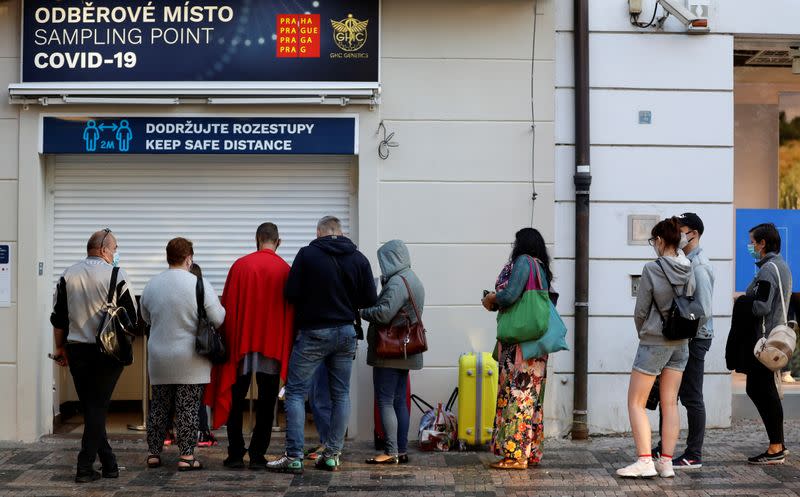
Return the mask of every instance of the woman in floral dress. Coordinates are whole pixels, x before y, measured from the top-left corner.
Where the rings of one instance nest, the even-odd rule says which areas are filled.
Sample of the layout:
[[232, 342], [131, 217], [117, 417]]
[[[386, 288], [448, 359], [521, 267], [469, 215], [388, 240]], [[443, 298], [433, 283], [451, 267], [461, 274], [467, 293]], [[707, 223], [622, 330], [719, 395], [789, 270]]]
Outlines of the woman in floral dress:
[[[498, 342], [499, 384], [497, 406], [491, 448], [496, 455], [503, 458], [490, 466], [495, 469], [526, 469], [531, 465], [537, 465], [542, 458], [543, 430], [543, 404], [545, 392], [547, 356], [524, 359], [521, 346], [514, 344], [502, 344]], [[516, 237], [510, 260], [502, 270], [495, 287], [496, 291], [485, 295], [483, 305], [487, 310], [494, 311], [511, 307], [524, 293], [531, 269], [537, 267], [551, 289], [552, 276], [549, 257], [541, 234], [533, 228], [524, 228], [516, 233]], [[551, 298], [557, 298], [557, 294], [551, 292]]]

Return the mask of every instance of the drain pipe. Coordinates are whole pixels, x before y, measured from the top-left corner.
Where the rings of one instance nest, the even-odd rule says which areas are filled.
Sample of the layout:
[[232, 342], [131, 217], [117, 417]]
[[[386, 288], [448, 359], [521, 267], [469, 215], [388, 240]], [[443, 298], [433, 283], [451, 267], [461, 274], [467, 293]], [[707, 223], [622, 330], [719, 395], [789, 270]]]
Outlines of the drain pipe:
[[573, 440], [588, 440], [587, 413], [588, 355], [589, 287], [589, 197], [591, 180], [590, 157], [589, 92], [589, 51], [588, 0], [574, 0], [574, 68], [575, 90], [575, 201], [575, 309], [574, 378], [573, 420], [571, 435]]

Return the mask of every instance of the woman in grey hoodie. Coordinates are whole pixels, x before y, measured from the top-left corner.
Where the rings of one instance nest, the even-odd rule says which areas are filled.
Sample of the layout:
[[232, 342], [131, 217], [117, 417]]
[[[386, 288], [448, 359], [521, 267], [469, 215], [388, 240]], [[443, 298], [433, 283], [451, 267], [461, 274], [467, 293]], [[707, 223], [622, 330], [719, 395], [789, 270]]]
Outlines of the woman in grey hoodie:
[[[425, 294], [422, 283], [411, 269], [410, 256], [406, 245], [400, 240], [391, 240], [380, 247], [377, 254], [381, 272], [382, 289], [375, 305], [361, 311], [362, 318], [370, 322], [367, 335], [368, 347], [367, 364], [373, 367], [374, 394], [380, 413], [386, 440], [384, 453], [367, 460], [367, 464], [395, 464], [408, 462], [407, 450], [409, 423], [409, 412], [407, 404], [407, 394], [409, 370], [420, 370], [423, 366], [423, 354], [421, 353], [402, 358], [384, 358], [377, 355], [377, 328], [387, 325], [403, 325], [407, 318], [413, 324], [422, 318]], [[408, 290], [409, 288], [416, 304], [417, 315]]]
[[[650, 245], [654, 248], [658, 259], [643, 266], [635, 307], [634, 319], [639, 339], [639, 346], [633, 366], [628, 394], [628, 409], [631, 426], [639, 459], [634, 463], [617, 471], [618, 475], [624, 477], [673, 477], [672, 458], [679, 432], [679, 423], [677, 399], [683, 372], [689, 357], [688, 340], [667, 340], [662, 333], [663, 322], [671, 307], [676, 293], [684, 295], [693, 295], [695, 283], [690, 262], [680, 249], [681, 235], [678, 217], [661, 220], [651, 231]], [[660, 397], [662, 417], [662, 455], [654, 462], [651, 453], [651, 428], [645, 407], [650, 392], [656, 379], [660, 375]]]
[[[781, 246], [781, 238], [774, 224], [769, 223], [758, 225], [749, 231], [750, 243], [747, 248], [750, 255], [757, 260], [758, 272], [746, 290], [746, 295], [753, 297], [752, 312], [762, 328], [757, 332], [767, 334], [775, 327], [787, 323], [786, 307], [792, 290], [792, 276], [788, 266], [780, 254]], [[759, 362], [754, 360], [753, 365], [747, 373], [746, 392], [757, 408], [764, 424], [769, 438], [769, 446], [764, 453], [748, 458], [749, 464], [762, 465], [784, 464], [787, 452], [784, 442], [782, 403], [777, 385], [780, 381], [780, 373], [771, 371]]]

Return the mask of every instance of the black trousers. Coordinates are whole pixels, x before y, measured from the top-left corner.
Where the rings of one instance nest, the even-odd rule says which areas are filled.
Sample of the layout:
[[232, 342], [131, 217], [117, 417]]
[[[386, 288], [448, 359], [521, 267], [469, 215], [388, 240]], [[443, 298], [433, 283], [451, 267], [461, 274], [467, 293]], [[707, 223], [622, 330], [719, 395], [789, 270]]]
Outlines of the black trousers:
[[760, 363], [754, 360], [755, 364], [747, 374], [746, 385], [746, 393], [756, 407], [761, 417], [765, 427], [771, 444], [784, 444], [783, 417], [783, 410], [775, 380], [775, 374]]
[[111, 397], [117, 382], [123, 370], [123, 366], [117, 362], [100, 353], [96, 344], [67, 344], [67, 351], [69, 366], [84, 416], [84, 430], [76, 469], [80, 475], [93, 471], [93, 464], [98, 457], [103, 467], [109, 470], [117, 467], [116, 459], [108, 442], [106, 427], [106, 419]]
[[274, 409], [279, 391], [279, 375], [256, 373], [256, 381], [258, 388], [258, 398], [255, 402], [256, 423], [251, 438], [249, 448], [245, 449], [242, 430], [244, 403], [251, 381], [251, 375], [243, 375], [238, 378], [232, 389], [232, 402], [227, 424], [227, 433], [229, 442], [228, 453], [231, 458], [242, 458], [245, 453], [249, 453], [250, 461], [258, 461], [263, 459], [270, 444], [274, 417]]
[[687, 409], [688, 434], [685, 454], [691, 458], [701, 459], [706, 425], [706, 414], [703, 393], [703, 388], [705, 357], [711, 346], [711, 339], [692, 339], [689, 343], [690, 356], [685, 369], [679, 391], [679, 397], [681, 404]]

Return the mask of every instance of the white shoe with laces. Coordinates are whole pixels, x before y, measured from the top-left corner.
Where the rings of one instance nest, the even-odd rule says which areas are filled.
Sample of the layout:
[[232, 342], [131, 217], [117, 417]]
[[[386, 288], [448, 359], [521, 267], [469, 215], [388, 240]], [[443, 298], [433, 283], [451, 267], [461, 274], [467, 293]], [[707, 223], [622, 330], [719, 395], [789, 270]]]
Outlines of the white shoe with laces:
[[656, 470], [652, 458], [649, 457], [645, 458], [640, 458], [633, 464], [617, 470], [617, 475], [624, 478], [652, 478], [659, 474]]
[[675, 476], [672, 459], [662, 457], [654, 463], [655, 468], [661, 478], [671, 478]]

